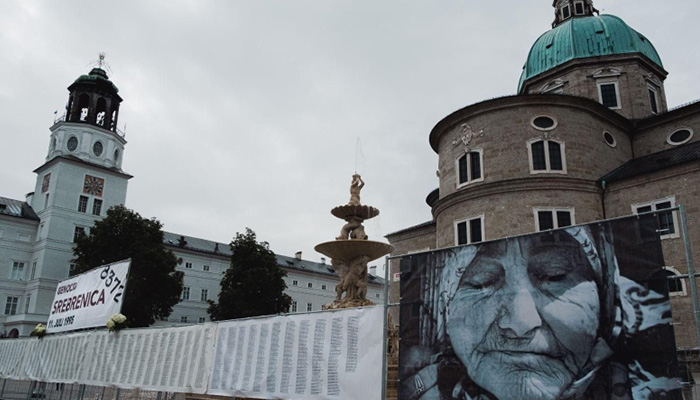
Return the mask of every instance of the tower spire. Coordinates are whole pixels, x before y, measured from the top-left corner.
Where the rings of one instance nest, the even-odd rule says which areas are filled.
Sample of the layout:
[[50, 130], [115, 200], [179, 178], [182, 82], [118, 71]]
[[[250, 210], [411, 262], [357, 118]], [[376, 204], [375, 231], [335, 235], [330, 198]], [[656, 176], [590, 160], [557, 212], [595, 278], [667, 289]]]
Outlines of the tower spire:
[[582, 17], [591, 16], [600, 12], [593, 6], [593, 0], [553, 0], [553, 6], [555, 9], [555, 18], [551, 27], [555, 27], [568, 20], [575, 17]]

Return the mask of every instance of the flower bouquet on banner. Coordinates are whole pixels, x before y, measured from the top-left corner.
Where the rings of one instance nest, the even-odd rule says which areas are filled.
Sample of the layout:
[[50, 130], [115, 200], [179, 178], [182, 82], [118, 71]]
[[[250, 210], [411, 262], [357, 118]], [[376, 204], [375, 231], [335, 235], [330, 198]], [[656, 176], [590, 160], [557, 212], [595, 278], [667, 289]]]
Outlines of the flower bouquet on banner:
[[127, 317], [120, 313], [118, 313], [113, 315], [107, 320], [106, 325], [110, 332], [118, 331], [122, 329], [127, 327]]
[[30, 334], [30, 336], [35, 336], [39, 338], [40, 339], [46, 335], [46, 327], [45, 325], [40, 323], [39, 325], [38, 323]]

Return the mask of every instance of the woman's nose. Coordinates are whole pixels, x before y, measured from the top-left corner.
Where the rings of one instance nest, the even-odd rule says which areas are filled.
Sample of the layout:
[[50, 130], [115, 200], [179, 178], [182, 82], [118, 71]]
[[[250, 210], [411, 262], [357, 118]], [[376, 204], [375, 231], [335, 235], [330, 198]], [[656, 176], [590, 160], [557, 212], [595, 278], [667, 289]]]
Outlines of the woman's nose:
[[519, 288], [512, 293], [503, 295], [503, 302], [498, 323], [499, 327], [504, 330], [506, 336], [516, 338], [529, 336], [534, 330], [542, 325], [542, 321], [538, 311], [532, 291], [527, 288]]

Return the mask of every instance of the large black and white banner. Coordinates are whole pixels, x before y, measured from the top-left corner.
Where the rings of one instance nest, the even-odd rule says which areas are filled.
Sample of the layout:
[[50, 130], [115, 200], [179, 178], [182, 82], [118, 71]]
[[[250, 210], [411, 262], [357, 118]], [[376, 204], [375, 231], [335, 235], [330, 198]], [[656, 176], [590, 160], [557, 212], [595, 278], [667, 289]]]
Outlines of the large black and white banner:
[[120, 312], [123, 302], [123, 294], [125, 290], [131, 260], [126, 260], [101, 266], [59, 282], [52, 304], [47, 327], [47, 332], [54, 333], [101, 326], [105, 326], [108, 319], [113, 315]]
[[400, 376], [399, 399], [406, 400], [620, 399], [681, 399], [667, 282], [655, 216], [640, 216], [517, 237], [408, 256], [401, 259]]
[[304, 314], [296, 314], [260, 319], [224, 322], [219, 324], [215, 360], [208, 394], [271, 399], [376, 399], [381, 394], [383, 342], [383, 307], [373, 307]]

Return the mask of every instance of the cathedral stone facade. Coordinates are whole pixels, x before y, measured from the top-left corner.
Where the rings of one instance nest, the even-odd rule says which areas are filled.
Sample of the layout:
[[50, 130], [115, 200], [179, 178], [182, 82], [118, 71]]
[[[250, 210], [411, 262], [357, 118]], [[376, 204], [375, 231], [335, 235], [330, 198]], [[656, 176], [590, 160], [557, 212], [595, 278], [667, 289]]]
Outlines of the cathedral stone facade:
[[[553, 2], [555, 17], [552, 28], [535, 41], [525, 62], [516, 95], [497, 98], [466, 106], [440, 120], [429, 134], [429, 144], [438, 156], [439, 188], [428, 195], [426, 201], [432, 212], [432, 221], [386, 235], [395, 250], [393, 256], [490, 240], [645, 212], [655, 211], [658, 218], [672, 303], [678, 347], [697, 347], [692, 305], [688, 289], [687, 266], [679, 212], [663, 210], [681, 205], [685, 207], [693, 259], [700, 260], [700, 141], [693, 135], [700, 130], [700, 101], [668, 110], [664, 85], [667, 73], [651, 41], [614, 15], [599, 15], [590, 0], [558, 0]], [[400, 275], [398, 259], [392, 259], [390, 298], [398, 300]]]

